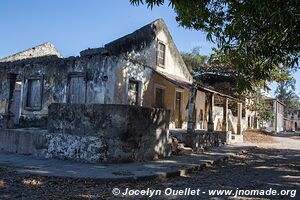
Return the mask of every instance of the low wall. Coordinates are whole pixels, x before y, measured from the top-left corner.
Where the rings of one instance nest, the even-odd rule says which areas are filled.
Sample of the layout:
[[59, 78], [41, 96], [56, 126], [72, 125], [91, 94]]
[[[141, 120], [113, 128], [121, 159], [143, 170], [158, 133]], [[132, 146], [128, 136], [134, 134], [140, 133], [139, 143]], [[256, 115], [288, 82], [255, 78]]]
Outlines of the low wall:
[[4, 127], [4, 121], [3, 116], [0, 112], [0, 129]]
[[224, 132], [226, 131], [217, 131], [211, 132], [199, 130], [194, 130], [196, 131], [192, 134], [188, 134], [185, 130], [170, 130], [170, 135], [174, 137], [180, 141], [180, 142], [185, 144], [190, 147], [191, 147], [195, 150], [199, 148], [203, 148], [204, 149], [212, 147], [216, 147], [225, 144], [230, 144], [231, 142], [231, 133], [230, 131]]
[[128, 162], [149, 160], [170, 155], [171, 151], [171, 142], [168, 129], [169, 123], [169, 112], [162, 109], [156, 109], [125, 105], [91, 104], [93, 105], [79, 104], [58, 104], [51, 104], [49, 108], [48, 121], [48, 137], [47, 135], [48, 145], [45, 154], [49, 157], [80, 160], [94, 162]]
[[0, 129], [0, 150], [6, 152], [24, 154], [40, 155], [44, 154], [45, 150], [47, 147], [47, 138], [46, 136], [47, 132], [46, 130], [34, 129]]
[[[199, 149], [203, 149], [220, 146], [221, 142], [220, 136], [218, 133], [214, 132], [196, 132], [191, 136], [187, 135], [187, 143], [188, 144], [192, 145], [191, 147], [195, 150]], [[192, 142], [191, 140], [192, 138]]]

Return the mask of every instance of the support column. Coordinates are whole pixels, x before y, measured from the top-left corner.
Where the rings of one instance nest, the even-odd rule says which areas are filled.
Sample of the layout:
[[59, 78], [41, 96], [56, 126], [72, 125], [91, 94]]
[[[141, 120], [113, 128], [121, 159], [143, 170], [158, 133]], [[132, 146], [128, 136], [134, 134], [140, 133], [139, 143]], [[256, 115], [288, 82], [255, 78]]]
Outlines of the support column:
[[229, 122], [228, 117], [228, 98], [226, 98], [224, 102], [223, 111], [223, 127], [222, 125], [223, 131], [226, 131], [227, 133], [228, 129], [228, 120]]
[[254, 125], [253, 124], [253, 116], [251, 114], [253, 113], [250, 113], [250, 116], [246, 118], [250, 121], [248, 122], [249, 126], [248, 129], [253, 129]]
[[278, 116], [277, 100], [275, 100], [273, 101], [274, 115], [275, 113], [274, 120], [274, 130], [276, 134], [278, 131], [278, 120], [277, 116]]
[[188, 120], [187, 133], [190, 134], [194, 133], [195, 125], [194, 117], [195, 107], [195, 102], [197, 93], [197, 89], [194, 87], [193, 86], [190, 90], [189, 102], [188, 109]]
[[237, 134], [240, 135], [242, 134], [242, 103], [237, 103], [238, 108], [237, 117]]
[[212, 131], [210, 132], [214, 131], [214, 111], [213, 113], [214, 109], [214, 95], [213, 93], [208, 97], [210, 98], [209, 101], [210, 102], [209, 105], [209, 116], [208, 127], [208, 131]]

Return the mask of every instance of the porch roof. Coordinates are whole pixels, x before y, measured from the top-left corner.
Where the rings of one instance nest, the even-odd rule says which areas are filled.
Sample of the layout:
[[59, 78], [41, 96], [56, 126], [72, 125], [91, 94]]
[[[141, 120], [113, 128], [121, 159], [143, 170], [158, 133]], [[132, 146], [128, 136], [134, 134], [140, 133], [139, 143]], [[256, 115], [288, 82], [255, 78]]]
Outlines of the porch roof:
[[184, 88], [184, 87], [188, 89], [189, 89], [194, 86], [193, 85], [193, 84], [187, 81], [182, 78], [168, 73], [155, 70], [152, 70], [156, 73], [166, 79], [173, 84], [180, 88]]
[[196, 86], [197, 90], [198, 90], [211, 93], [218, 95], [222, 97], [224, 97], [232, 100], [238, 102], [243, 103], [244, 101], [233, 97], [229, 95], [224, 94], [211, 89], [207, 88], [203, 86], [198, 85]]

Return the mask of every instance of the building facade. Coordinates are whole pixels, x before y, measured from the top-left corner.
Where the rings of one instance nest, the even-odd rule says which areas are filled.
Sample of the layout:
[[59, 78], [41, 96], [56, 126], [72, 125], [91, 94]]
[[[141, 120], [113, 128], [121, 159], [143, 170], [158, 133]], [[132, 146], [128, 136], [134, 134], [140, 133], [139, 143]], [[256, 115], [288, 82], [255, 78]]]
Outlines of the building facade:
[[286, 131], [300, 131], [300, 110], [296, 110], [288, 114], [287, 115], [285, 119], [285, 127]]
[[5, 58], [1, 60], [0, 67], [1, 72], [0, 79], [1, 92], [0, 97], [0, 112], [3, 118], [9, 118], [9, 126], [21, 127], [32, 126], [46, 127], [48, 108], [52, 103], [64, 103], [105, 104], [127, 104], [146, 107], [163, 108], [171, 111], [170, 128], [185, 128], [187, 123], [187, 108], [189, 96], [189, 88], [192, 84], [192, 78], [181, 57], [163, 20], [159, 19], [130, 34], [105, 45], [104, 48], [88, 49], [81, 52], [79, 57], [62, 58], [59, 52], [55, 53], [53, 45], [47, 43]]

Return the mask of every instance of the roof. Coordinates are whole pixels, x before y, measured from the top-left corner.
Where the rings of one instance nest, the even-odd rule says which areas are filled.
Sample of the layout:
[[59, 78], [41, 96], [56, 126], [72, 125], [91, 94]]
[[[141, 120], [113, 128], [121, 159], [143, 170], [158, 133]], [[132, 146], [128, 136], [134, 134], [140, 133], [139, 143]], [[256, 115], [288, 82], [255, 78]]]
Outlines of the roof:
[[214, 90], [207, 88], [203, 86], [198, 86], [200, 85], [196, 86], [197, 90], [198, 90], [211, 93], [214, 94], [230, 99], [237, 102], [244, 102], [244, 101], [233, 97], [229, 95], [224, 94]]
[[180, 53], [177, 48], [169, 31], [163, 19], [160, 18], [148, 24], [133, 32], [122, 37], [111, 42], [106, 44], [104, 47], [106, 49], [114, 55], [117, 55], [122, 53], [126, 53], [134, 51], [138, 51], [148, 46], [154, 41], [155, 41], [159, 32], [164, 31], [168, 39], [168, 43], [169, 47], [171, 50], [170, 52], [174, 58], [176, 58], [180, 66], [183, 66], [184, 70], [183, 73], [186, 74], [192, 79], [192, 76], [187, 68], [185, 63], [182, 58]]
[[164, 72], [158, 71], [153, 69], [153, 71], [167, 80], [178, 87], [182, 88], [185, 87], [185, 88], [189, 88], [193, 87], [193, 84], [180, 77]]
[[285, 106], [285, 105], [286, 104], [279, 100], [280, 99], [275, 98], [266, 97], [265, 100], [268, 101], [276, 101], [281, 104]]
[[139, 50], [149, 45], [155, 38], [157, 34], [161, 29], [165, 27], [165, 24], [162, 19], [158, 19], [148, 24], [133, 32], [106, 44], [104, 47], [109, 50], [114, 54], [126, 53], [127, 52], [134, 50], [138, 51]]
[[60, 52], [56, 49], [52, 43], [48, 42], [37, 46], [24, 50], [9, 56], [0, 59], [0, 62], [9, 62], [26, 59], [39, 57], [52, 56], [57, 56], [58, 58], [62, 58], [62, 56]]

